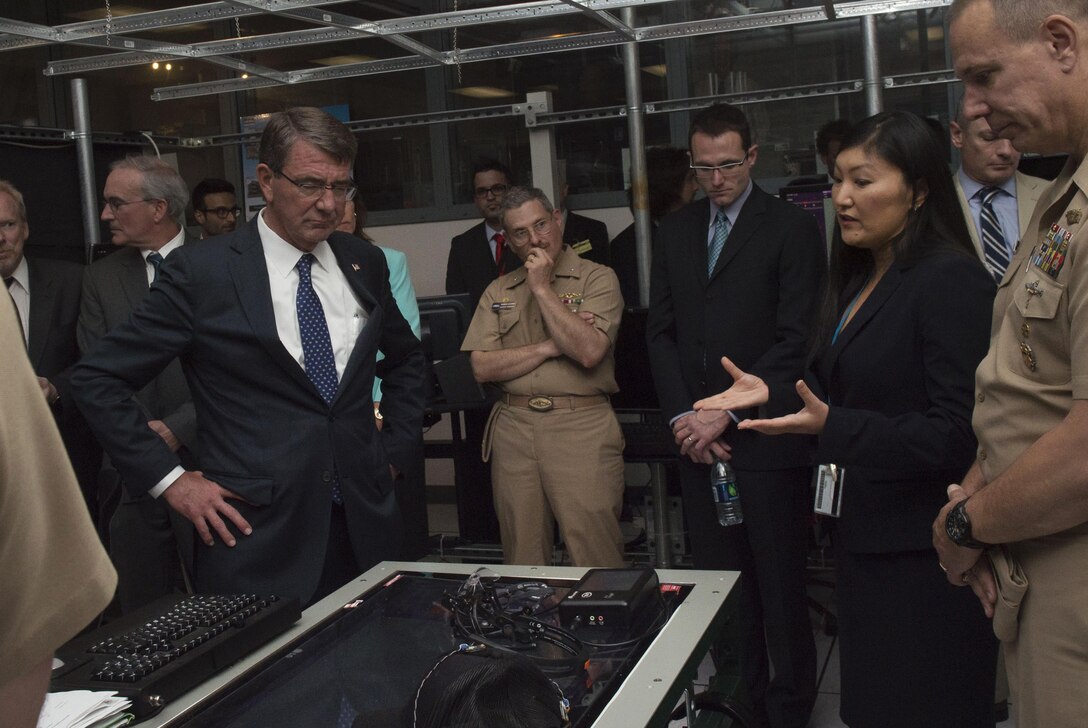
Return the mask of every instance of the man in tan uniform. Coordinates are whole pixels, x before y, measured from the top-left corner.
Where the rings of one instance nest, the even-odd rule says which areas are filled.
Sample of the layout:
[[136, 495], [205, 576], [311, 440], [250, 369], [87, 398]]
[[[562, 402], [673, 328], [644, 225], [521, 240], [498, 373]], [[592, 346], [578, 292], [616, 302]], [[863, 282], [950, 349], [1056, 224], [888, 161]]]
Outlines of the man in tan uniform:
[[505, 393], [492, 411], [483, 445], [484, 459], [491, 459], [495, 501], [506, 563], [547, 564], [552, 561], [553, 514], [575, 566], [622, 566], [622, 542], [618, 524], [623, 488], [622, 434], [607, 396], [618, 389], [614, 375], [613, 348], [624, 306], [614, 271], [580, 257], [562, 243], [561, 215], [539, 189], [512, 188], [503, 202], [503, 224], [509, 243], [525, 266], [494, 280], [484, 292], [461, 349], [469, 351], [476, 380], [495, 383]]
[[[996, 610], [995, 629], [1004, 642], [1017, 725], [1052, 728], [1083, 725], [1088, 711], [1088, 513], [1088, 277], [1088, 61], [1088, 5], [1081, 0], [956, 0], [949, 15], [955, 71], [965, 84], [965, 114], [969, 119], [985, 117], [994, 132], [1024, 152], [1070, 153], [1069, 161], [1055, 182], [1044, 191], [998, 290], [989, 353], [977, 370], [974, 426], [979, 442], [977, 460], [960, 485], [949, 487], [950, 502], [933, 522], [934, 542], [951, 583], [971, 585], [989, 615]], [[1000, 578], [996, 586], [991, 570], [976, 562], [989, 544], [1002, 544], [989, 552]], [[1016, 618], [1012, 585], [1028, 583]]]
[[14, 728], [35, 726], [49, 678], [53, 651], [87, 625], [109, 603], [116, 585], [116, 575], [95, 533], [57, 429], [23, 347], [17, 343], [21, 334], [11, 298], [0, 294], [0, 402], [4, 402], [0, 422], [0, 586], [0, 717], [0, 724]]

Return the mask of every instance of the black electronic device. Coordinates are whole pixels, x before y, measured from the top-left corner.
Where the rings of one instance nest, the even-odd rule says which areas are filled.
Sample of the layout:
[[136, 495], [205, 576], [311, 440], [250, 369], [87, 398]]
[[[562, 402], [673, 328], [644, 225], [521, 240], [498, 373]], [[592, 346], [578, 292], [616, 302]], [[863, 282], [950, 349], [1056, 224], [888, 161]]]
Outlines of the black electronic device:
[[56, 657], [62, 663], [53, 669], [50, 690], [54, 692], [72, 690], [110, 690], [132, 700], [131, 712], [140, 720], [162, 710], [165, 704], [244, 657], [298, 621], [301, 615], [299, 600], [249, 595], [173, 595], [159, 599], [123, 618], [72, 640], [57, 650]]
[[598, 568], [589, 570], [559, 604], [560, 621], [564, 628], [571, 630], [584, 627], [615, 629], [630, 629], [643, 623], [647, 612], [659, 587], [659, 582], [655, 571], [651, 569], [618, 569]]
[[474, 312], [469, 294], [465, 293], [418, 298], [417, 302], [420, 314], [421, 340], [425, 355], [430, 362], [445, 360], [458, 354]]

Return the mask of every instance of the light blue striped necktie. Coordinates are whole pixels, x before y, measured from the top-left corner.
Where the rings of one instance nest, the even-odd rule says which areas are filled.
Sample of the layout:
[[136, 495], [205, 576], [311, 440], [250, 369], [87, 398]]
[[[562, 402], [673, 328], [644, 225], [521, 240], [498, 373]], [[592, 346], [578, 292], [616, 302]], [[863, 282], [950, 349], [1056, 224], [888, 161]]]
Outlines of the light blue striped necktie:
[[994, 197], [1002, 190], [996, 187], [987, 187], [980, 190], [979, 197], [982, 202], [980, 216], [980, 234], [986, 265], [991, 271], [996, 281], [1000, 282], [1010, 261], [1007, 244], [999, 221], [993, 206]]
[[719, 209], [714, 224], [714, 234], [708, 252], [708, 276], [712, 274], [730, 231], [730, 223], [723, 209]]

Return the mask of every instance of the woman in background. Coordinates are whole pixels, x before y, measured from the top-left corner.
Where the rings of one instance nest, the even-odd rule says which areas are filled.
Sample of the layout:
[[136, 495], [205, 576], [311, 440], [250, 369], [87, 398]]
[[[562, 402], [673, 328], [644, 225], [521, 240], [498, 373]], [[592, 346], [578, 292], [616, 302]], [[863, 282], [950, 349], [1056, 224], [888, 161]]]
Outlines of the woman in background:
[[[402, 314], [411, 327], [417, 338], [421, 336], [420, 319], [416, 294], [408, 273], [407, 259], [404, 253], [384, 246], [378, 246], [386, 258], [392, 294]], [[345, 202], [344, 215], [337, 227], [338, 231], [348, 233], [372, 243], [373, 239], [364, 231], [367, 212], [362, 200], [357, 197]], [[383, 421], [380, 409], [381, 399], [381, 380], [376, 377], [374, 383], [373, 396], [376, 427], [381, 430]], [[377, 357], [378, 362], [385, 357], [379, 350]]]
[[[974, 370], [987, 350], [994, 285], [974, 253], [949, 172], [929, 126], [911, 113], [881, 113], [859, 123], [845, 140], [835, 162], [832, 197], [840, 229], [832, 244], [830, 280], [808, 381], [795, 383], [804, 406], [799, 412], [771, 419], [744, 420], [738, 427], [770, 434], [799, 433], [818, 437], [819, 462], [842, 469], [841, 511], [835, 544], [840, 635], [841, 719], [852, 728], [992, 728], [997, 642], [972, 590], [950, 588], [940, 570], [929, 532], [933, 517], [947, 501], [946, 486], [960, 480], [974, 460], [976, 442], [971, 427]], [[766, 383], [722, 361], [737, 383], [725, 392], [696, 404], [696, 408], [731, 410], [782, 401], [778, 383]]]

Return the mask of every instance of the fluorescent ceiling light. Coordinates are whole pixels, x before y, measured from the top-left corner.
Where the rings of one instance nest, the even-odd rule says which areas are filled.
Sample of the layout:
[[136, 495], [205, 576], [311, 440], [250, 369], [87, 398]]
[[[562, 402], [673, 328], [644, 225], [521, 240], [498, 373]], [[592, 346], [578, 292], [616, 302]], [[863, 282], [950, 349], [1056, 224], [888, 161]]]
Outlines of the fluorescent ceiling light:
[[468, 97], [482, 99], [493, 99], [513, 97], [515, 94], [511, 91], [495, 87], [485, 86], [472, 86], [453, 89], [452, 93]]
[[310, 62], [324, 66], [334, 66], [365, 62], [374, 60], [374, 57], [358, 54], [346, 54], [314, 59]]

